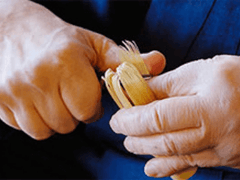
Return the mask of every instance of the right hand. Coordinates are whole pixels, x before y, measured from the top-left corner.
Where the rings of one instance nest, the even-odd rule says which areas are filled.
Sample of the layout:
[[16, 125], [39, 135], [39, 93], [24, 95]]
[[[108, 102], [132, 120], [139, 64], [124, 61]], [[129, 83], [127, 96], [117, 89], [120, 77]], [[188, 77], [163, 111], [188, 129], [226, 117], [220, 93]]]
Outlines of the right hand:
[[[0, 76], [0, 118], [7, 124], [12, 127], [23, 131], [33, 138], [39, 140], [48, 138], [55, 133], [69, 133], [75, 129], [79, 121], [86, 122], [91, 122], [98, 119], [101, 115], [102, 111], [101, 102], [101, 87], [94, 70], [103, 71], [109, 68], [115, 69], [120, 63], [118, 56], [119, 47], [111, 40], [101, 35], [79, 27], [74, 26], [63, 21], [45, 8], [37, 4], [27, 0], [6, 0], [0, 2]], [[149, 57], [156, 57], [156, 52], [152, 52]], [[162, 57], [157, 52], [157, 56], [161, 62]]]

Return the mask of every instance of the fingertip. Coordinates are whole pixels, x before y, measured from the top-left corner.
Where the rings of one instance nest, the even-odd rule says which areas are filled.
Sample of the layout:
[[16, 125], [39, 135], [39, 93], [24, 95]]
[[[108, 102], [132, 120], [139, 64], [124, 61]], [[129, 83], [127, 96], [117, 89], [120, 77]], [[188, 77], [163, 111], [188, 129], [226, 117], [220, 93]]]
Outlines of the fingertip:
[[156, 159], [152, 159], [148, 161], [145, 166], [144, 169], [145, 174], [150, 177], [158, 177], [158, 168], [157, 170], [155, 163], [156, 165], [155, 160]]
[[142, 59], [143, 57], [144, 63], [146, 64], [148, 71], [149, 69], [150, 74], [155, 76], [156, 75], [160, 74], [164, 69], [166, 65], [166, 59], [164, 55], [158, 51], [154, 50], [150, 52], [145, 54], [141, 54]]
[[104, 109], [100, 100], [97, 105], [95, 110], [96, 110], [94, 115], [90, 118], [85, 119], [83, 122], [84, 123], [89, 124], [97, 121], [98, 119], [102, 118], [104, 113]]
[[148, 161], [145, 166], [144, 170], [146, 175], [153, 177], [159, 177], [157, 178], [170, 176], [172, 180], [186, 180], [193, 176], [196, 172], [197, 171], [197, 167], [193, 167], [186, 162], [188, 161], [181, 159], [187, 156], [158, 156]]
[[41, 134], [43, 135], [33, 134], [28, 134], [26, 131], [25, 133], [29, 135], [32, 139], [39, 141], [43, 141], [49, 138], [55, 134], [56, 133], [52, 130], [50, 130], [49, 133]]
[[134, 154], [136, 154], [138, 153], [135, 153], [134, 146], [133, 142], [132, 137], [127, 136], [124, 141], [124, 143], [123, 141], [124, 146], [127, 150], [128, 151]]
[[151, 177], [160, 178], [167, 177], [173, 174], [173, 170], [174, 171], [176, 170], [174, 169], [170, 166], [169, 165], [166, 159], [166, 157], [155, 157], [147, 162], [144, 168], [144, 171], [147, 176]]
[[121, 133], [120, 132], [118, 127], [118, 123], [117, 118], [116, 120], [113, 116], [109, 123], [110, 126], [113, 131], [117, 134]]

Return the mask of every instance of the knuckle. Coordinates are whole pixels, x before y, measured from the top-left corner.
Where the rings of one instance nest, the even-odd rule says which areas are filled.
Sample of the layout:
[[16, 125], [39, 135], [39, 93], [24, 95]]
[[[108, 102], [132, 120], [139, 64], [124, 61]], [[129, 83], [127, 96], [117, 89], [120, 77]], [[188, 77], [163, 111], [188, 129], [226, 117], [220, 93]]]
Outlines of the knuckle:
[[219, 60], [218, 59], [224, 56], [221, 55], [216, 55], [211, 59], [215, 60]]
[[154, 107], [157, 109], [154, 110], [153, 117], [154, 122], [155, 126], [153, 126], [157, 128], [157, 131], [162, 132], [164, 132], [164, 122], [163, 117], [159, 114], [162, 114], [158, 111], [160, 111], [160, 108], [158, 107]]
[[180, 156], [180, 158], [184, 163], [185, 164], [190, 166], [193, 167], [197, 165], [194, 159], [191, 155], [182, 155], [184, 156]]
[[153, 118], [154, 127], [156, 128], [155, 131], [158, 132], [164, 133], [164, 132], [168, 131], [167, 124], [167, 122], [169, 118], [169, 114], [172, 114], [169, 111], [169, 109], [171, 109], [167, 103], [165, 102], [163, 106], [163, 102], [159, 103], [160, 102], [156, 102], [157, 104], [153, 106], [153, 115], [152, 120]]
[[178, 153], [176, 146], [173, 140], [171, 138], [170, 139], [168, 135], [163, 135], [162, 141], [163, 145], [163, 146], [165, 149], [165, 153], [168, 155], [173, 155]]

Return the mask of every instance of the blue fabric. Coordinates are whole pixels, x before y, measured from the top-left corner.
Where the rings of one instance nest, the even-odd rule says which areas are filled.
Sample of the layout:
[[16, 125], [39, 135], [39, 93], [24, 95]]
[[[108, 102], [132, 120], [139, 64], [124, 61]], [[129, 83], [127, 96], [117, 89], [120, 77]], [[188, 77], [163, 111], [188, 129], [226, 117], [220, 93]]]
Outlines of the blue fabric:
[[189, 52], [188, 51], [199, 32], [203, 24], [208, 16], [208, 12], [211, 10], [214, 0], [202, 1], [190, 1], [186, 0], [176, 1], [172, 0], [168, 1], [162, 1], [154, 0], [151, 5], [147, 15], [143, 33], [140, 38], [143, 37], [145, 41], [144, 42], [149, 49], [156, 49], [161, 51], [166, 56], [167, 60], [167, 70], [170, 70], [176, 68], [182, 64]]
[[[41, 3], [67, 22], [90, 29], [103, 34], [113, 39], [118, 43], [122, 40], [127, 39], [136, 41], [141, 51], [144, 52], [155, 49], [164, 53], [167, 58], [167, 66], [165, 71], [169, 71], [185, 63], [195, 59], [211, 57], [215, 55], [224, 53], [231, 54], [240, 54], [239, 45], [240, 47], [240, 1], [236, 0], [171, 0], [121, 1], [93, 0], [89, 1], [75, 0], [36, 0], [36, 2]], [[0, 178], [54, 178], [101, 179], [137, 179], [142, 180], [155, 179], [146, 176], [143, 171], [144, 165], [152, 156], [138, 156], [128, 153], [123, 146], [124, 136], [113, 133], [108, 124], [111, 116], [119, 109], [105, 90], [103, 93], [103, 105], [105, 109], [105, 115], [98, 121], [88, 125], [80, 124], [74, 132], [67, 135], [56, 135], [47, 140], [39, 142], [33, 140], [23, 133], [12, 129], [0, 122], [0, 160], [3, 166], [0, 169]], [[197, 172], [190, 180], [204, 180], [208, 179], [215, 180], [233, 180], [240, 179], [240, 171], [224, 167], [216, 168], [199, 168]], [[161, 178], [161, 180], [170, 180], [170, 178]]]
[[[173, 0], [153, 0], [150, 5], [140, 29], [132, 36], [143, 52], [156, 49], [164, 53], [167, 59], [167, 66], [165, 71], [171, 70], [189, 61], [201, 58], [208, 58], [218, 54], [239, 54], [240, 27], [240, 23], [239, 19], [240, 15], [239, 6], [240, 8], [240, 2], [235, 0], [222, 0], [196, 1], [183, 0], [179, 1]], [[86, 128], [88, 136], [93, 138], [97, 138], [97, 140], [102, 139], [113, 147], [120, 151], [118, 152], [121, 154], [127, 153], [122, 146], [123, 136], [112, 134], [111, 130], [109, 129], [108, 120], [117, 109], [111, 102], [111, 100], [105, 97], [104, 100], [105, 109], [107, 109], [106, 115], [100, 121], [90, 125]], [[210, 179], [214, 180], [221, 179], [240, 179], [240, 171], [229, 168], [222, 167], [220, 168], [200, 168], [197, 172], [191, 179], [197, 180]], [[149, 179], [144, 175], [140, 173], [143, 171], [143, 166], [144, 160], [135, 165], [137, 171], [133, 171], [130, 177], [128, 173], [123, 179]], [[100, 130], [100, 136], [92, 136], [92, 133]], [[123, 172], [129, 168], [123, 166], [118, 170]], [[139, 159], [143, 158], [146, 162], [149, 157], [139, 157]], [[131, 17], [131, 13], [127, 11], [125, 14]], [[140, 177], [135, 176], [139, 173]], [[125, 25], [123, 21], [121, 25]], [[111, 178], [116, 177], [110, 175]], [[122, 178], [120, 175], [118, 178]]]

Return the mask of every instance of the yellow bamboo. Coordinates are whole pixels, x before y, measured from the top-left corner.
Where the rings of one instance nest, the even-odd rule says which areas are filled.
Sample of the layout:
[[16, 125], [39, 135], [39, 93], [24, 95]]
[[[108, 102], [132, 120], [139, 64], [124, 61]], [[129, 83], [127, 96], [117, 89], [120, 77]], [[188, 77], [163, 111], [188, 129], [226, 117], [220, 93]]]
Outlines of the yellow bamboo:
[[137, 68], [141, 75], [145, 76], [150, 74], [143, 60], [140, 55], [140, 52], [135, 42], [133, 41], [134, 42], [127, 41], [123, 41], [123, 43], [125, 46], [126, 47], [120, 46], [121, 48], [119, 52], [119, 55], [121, 62], [129, 62], [135, 66]]
[[117, 71], [116, 75], [118, 76], [121, 83], [125, 91], [125, 94], [128, 95], [129, 99], [132, 101], [133, 105], [142, 105], [147, 104], [156, 100], [156, 98], [154, 94], [146, 82], [142, 77], [138, 70], [137, 69], [134, 65], [128, 62], [124, 62], [124, 63], [120, 65], [117, 69]]

